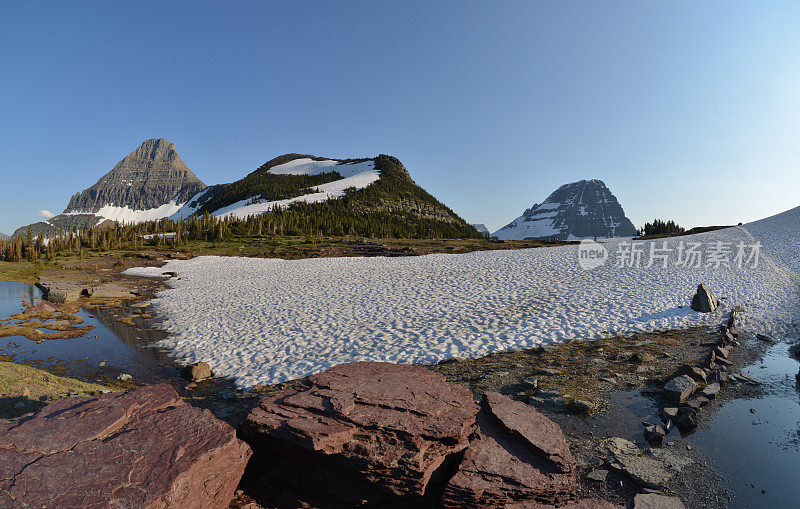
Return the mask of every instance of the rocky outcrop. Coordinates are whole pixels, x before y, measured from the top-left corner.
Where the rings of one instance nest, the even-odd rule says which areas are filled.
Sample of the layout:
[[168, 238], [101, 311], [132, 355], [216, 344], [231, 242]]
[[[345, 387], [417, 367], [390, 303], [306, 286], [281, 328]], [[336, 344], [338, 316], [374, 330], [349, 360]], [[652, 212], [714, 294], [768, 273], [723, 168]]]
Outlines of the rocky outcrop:
[[510, 223], [491, 235], [501, 240], [514, 240], [548, 238], [563, 240], [589, 238], [631, 237], [636, 235], [636, 229], [631, 221], [627, 218], [621, 205], [601, 180], [582, 180], [581, 181], [563, 185], [556, 190], [542, 204], [536, 204]]
[[719, 301], [709, 293], [701, 283], [697, 289], [696, 293], [693, 297], [691, 303], [691, 307], [694, 311], [706, 313], [715, 311], [719, 305]]
[[161, 384], [125, 392], [86, 398], [65, 398], [49, 405], [32, 417], [15, 420], [0, 420], [0, 507], [143, 507], [228, 508], [251, 452], [249, 446], [237, 439], [234, 428], [212, 416], [211, 412], [187, 405], [169, 385]]
[[[282, 393], [262, 399], [245, 420], [242, 433], [257, 452], [251, 465], [265, 503], [270, 506], [299, 506], [350, 507], [363, 504], [386, 504], [395, 507], [415, 507], [423, 503], [453, 507], [492, 507], [515, 504], [521, 507], [538, 507], [542, 504], [561, 504], [574, 498], [577, 487], [576, 465], [561, 429], [533, 408], [496, 393], [486, 393], [480, 406], [475, 404], [470, 390], [448, 382], [442, 375], [419, 366], [368, 362], [339, 365]], [[575, 507], [594, 507], [583, 502]]]
[[478, 427], [477, 436], [471, 443], [455, 475], [446, 486], [442, 500], [443, 507], [501, 507], [511, 503], [528, 502], [559, 504], [573, 498], [577, 485], [574, 461], [563, 434], [557, 425], [524, 403], [514, 401], [497, 393], [486, 393], [482, 402], [482, 410], [477, 419]]

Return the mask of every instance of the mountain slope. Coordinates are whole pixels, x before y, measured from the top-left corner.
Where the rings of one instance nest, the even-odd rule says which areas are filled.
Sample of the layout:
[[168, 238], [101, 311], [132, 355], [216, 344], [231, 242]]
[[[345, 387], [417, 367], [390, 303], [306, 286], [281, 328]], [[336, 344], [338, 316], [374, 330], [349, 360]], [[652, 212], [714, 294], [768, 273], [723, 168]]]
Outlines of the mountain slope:
[[7, 240], [11, 238], [7, 235], [0, 232], [0, 240]]
[[394, 231], [402, 230], [421, 237], [425, 229], [433, 227], [454, 236], [475, 237], [479, 235], [474, 228], [414, 182], [405, 168], [396, 158], [384, 155], [373, 158], [339, 160], [299, 154], [287, 154], [271, 160], [239, 181], [210, 188], [194, 197], [187, 206], [174, 215], [171, 219], [182, 219], [193, 213], [208, 214], [222, 218], [245, 218], [273, 212], [296, 217], [303, 216], [307, 222], [317, 223], [321, 230], [332, 234], [369, 233], [359, 225], [370, 222], [384, 224]]
[[619, 202], [601, 180], [582, 180], [577, 182], [563, 185], [555, 191], [541, 204], [536, 204], [510, 223], [491, 235], [502, 240], [537, 238], [551, 238], [563, 240], [571, 240], [596, 237], [601, 238], [636, 236], [636, 228], [626, 216]]
[[139, 222], [164, 218], [176, 213], [182, 206], [206, 187], [183, 162], [177, 152], [173, 143], [163, 139], [150, 139], [145, 141], [135, 150], [119, 162], [93, 186], [73, 196], [64, 212], [46, 221], [23, 227], [15, 231], [15, 236], [26, 236], [29, 228], [35, 236], [52, 234], [61, 229], [72, 230], [85, 228], [101, 224], [106, 221]]

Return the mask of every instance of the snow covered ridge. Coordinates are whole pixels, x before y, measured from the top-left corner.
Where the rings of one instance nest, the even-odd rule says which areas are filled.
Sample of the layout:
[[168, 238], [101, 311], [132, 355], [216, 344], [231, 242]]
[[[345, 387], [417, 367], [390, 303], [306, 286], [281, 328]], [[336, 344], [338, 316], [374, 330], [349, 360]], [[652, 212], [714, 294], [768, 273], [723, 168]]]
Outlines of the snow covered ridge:
[[249, 198], [219, 209], [212, 214], [219, 218], [234, 217], [243, 219], [249, 216], [266, 212], [276, 208], [285, 208], [296, 202], [316, 203], [343, 197], [348, 188], [362, 189], [379, 180], [380, 176], [376, 169], [374, 160], [355, 163], [342, 163], [336, 160], [315, 160], [308, 158], [301, 158], [270, 168], [269, 173], [280, 175], [319, 175], [324, 173], [337, 172], [343, 177], [342, 179], [312, 187], [307, 194], [287, 199], [271, 201], [259, 200], [254, 197]]
[[[128, 273], [155, 277], [166, 271], [177, 271], [181, 278], [169, 280], [175, 288], [160, 292], [155, 301], [156, 309], [166, 317], [163, 327], [172, 335], [159, 343], [184, 362], [208, 361], [220, 375], [232, 377], [242, 387], [302, 377], [344, 362], [369, 360], [408, 363], [432, 363], [450, 357], [474, 357], [504, 350], [528, 348], [549, 342], [720, 322], [733, 305], [744, 307], [742, 328], [777, 335], [799, 332], [800, 317], [800, 207], [787, 212], [740, 227], [683, 237], [684, 242], [762, 243], [761, 257], [757, 268], [715, 267], [684, 268], [673, 264], [618, 268], [612, 262], [589, 271], [579, 268], [577, 246], [394, 258], [331, 258], [296, 260], [203, 257], [185, 261], [171, 261], [163, 268], [132, 268]], [[688, 307], [698, 282], [723, 299], [721, 309], [710, 315], [697, 314]], [[662, 239], [642, 242], [646, 252], [651, 242], [664, 243]], [[621, 240], [610, 240], [606, 244], [611, 249]]]
[[126, 224], [137, 224], [143, 222], [158, 220], [163, 218], [172, 216], [179, 212], [187, 204], [177, 204], [174, 199], [172, 201], [158, 207], [146, 210], [135, 210], [125, 206], [104, 205], [96, 212], [88, 212], [78, 211], [66, 212], [62, 214], [66, 216], [75, 215], [94, 215], [98, 217], [97, 224], [105, 220], [110, 220]]
[[562, 185], [541, 204], [536, 204], [522, 213], [524, 214], [491, 235], [502, 240], [519, 240], [531, 238], [555, 238], [563, 240], [579, 240], [585, 238], [596, 238], [631, 237], [636, 235], [636, 228], [626, 216], [619, 202], [602, 181], [594, 179]]

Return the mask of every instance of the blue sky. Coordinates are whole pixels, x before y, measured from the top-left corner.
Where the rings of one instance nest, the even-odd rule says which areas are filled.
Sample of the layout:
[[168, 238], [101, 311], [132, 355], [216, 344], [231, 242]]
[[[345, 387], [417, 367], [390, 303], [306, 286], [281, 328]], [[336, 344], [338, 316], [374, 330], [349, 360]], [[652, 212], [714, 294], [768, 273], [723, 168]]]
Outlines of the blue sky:
[[174, 142], [187, 165], [207, 184], [234, 181], [276, 155], [293, 151], [342, 158], [390, 153], [403, 161], [416, 181], [468, 220], [499, 228], [563, 183], [585, 178], [604, 179], [636, 225], [654, 217], [672, 218], [687, 226], [747, 222], [800, 205], [800, 4], [794, 2], [606, 2], [412, 2], [4, 2], [0, 25], [0, 176], [0, 232], [37, 220], [39, 209], [61, 212], [72, 194], [88, 187], [146, 138], [163, 137]]

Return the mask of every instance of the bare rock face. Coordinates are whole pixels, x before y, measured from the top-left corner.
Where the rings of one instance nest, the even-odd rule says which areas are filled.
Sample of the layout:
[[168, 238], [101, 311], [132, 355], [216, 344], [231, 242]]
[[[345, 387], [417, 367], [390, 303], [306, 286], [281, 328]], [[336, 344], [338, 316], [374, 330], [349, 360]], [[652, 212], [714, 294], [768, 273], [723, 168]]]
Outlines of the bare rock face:
[[310, 377], [307, 383], [276, 396], [264, 398], [246, 419], [243, 433], [260, 454], [257, 458], [265, 469], [263, 482], [280, 484], [323, 499], [328, 506], [337, 505], [374, 504], [418, 499], [426, 494], [430, 481], [451, 465], [469, 444], [468, 438], [475, 428], [475, 419], [478, 409], [469, 390], [446, 381], [445, 377], [419, 366], [369, 362], [339, 365], [323, 373]]
[[168, 384], [141, 387], [130, 392], [109, 394], [88, 398], [66, 398], [49, 405], [29, 419], [0, 420], [0, 507], [142, 507], [228, 508], [251, 452], [248, 446], [236, 438], [235, 430], [208, 412], [186, 404]]
[[512, 504], [562, 504], [573, 497], [577, 488], [576, 463], [570, 452], [565, 438], [559, 427], [533, 408], [502, 395], [490, 392], [485, 394], [482, 403], [482, 410], [477, 419], [478, 425], [477, 438], [472, 441], [456, 473], [445, 488], [441, 504], [445, 507], [500, 507]]

